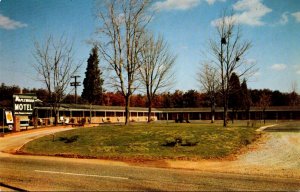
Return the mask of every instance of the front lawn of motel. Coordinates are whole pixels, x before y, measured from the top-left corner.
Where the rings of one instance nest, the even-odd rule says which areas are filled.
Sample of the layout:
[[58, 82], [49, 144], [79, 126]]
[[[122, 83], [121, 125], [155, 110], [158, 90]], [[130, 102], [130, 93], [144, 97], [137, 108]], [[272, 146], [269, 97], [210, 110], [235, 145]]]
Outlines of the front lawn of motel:
[[243, 147], [255, 141], [262, 134], [255, 131], [258, 127], [247, 127], [245, 120], [238, 123], [230, 124], [228, 128], [224, 128], [221, 121], [214, 124], [208, 123], [153, 123], [135, 123], [127, 126], [121, 125], [108, 125], [104, 124], [96, 127], [88, 128], [83, 128], [57, 133], [43, 137], [28, 143], [19, 151], [20, 153], [44, 155], [74, 157], [88, 158], [119, 159], [144, 159], [148, 160], [155, 159], [200, 159], [223, 158], [236, 153]]

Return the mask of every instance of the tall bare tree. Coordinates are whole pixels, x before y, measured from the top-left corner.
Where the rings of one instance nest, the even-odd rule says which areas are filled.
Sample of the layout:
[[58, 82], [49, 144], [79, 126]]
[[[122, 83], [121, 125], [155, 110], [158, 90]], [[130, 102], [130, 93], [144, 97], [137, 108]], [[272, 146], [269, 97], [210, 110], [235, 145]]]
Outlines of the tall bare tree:
[[215, 22], [217, 33], [217, 37], [213, 39], [210, 39], [210, 49], [212, 57], [213, 62], [217, 67], [220, 75], [221, 85], [221, 90], [223, 101], [224, 112], [223, 119], [223, 126], [226, 127], [227, 125], [227, 121], [229, 90], [229, 80], [233, 72], [237, 72], [239, 75], [239, 77], [250, 75], [254, 72], [254, 63], [250, 64], [246, 62], [245, 56], [251, 47], [251, 41], [243, 40], [240, 28], [240, 26], [236, 23], [234, 15], [226, 16], [226, 12], [225, 10], [221, 18]]
[[144, 46], [141, 52], [141, 58], [142, 65], [140, 69], [139, 68], [139, 72], [141, 79], [141, 83], [146, 90], [148, 110], [148, 122], [152, 121], [151, 120], [151, 116], [152, 102], [156, 95], [156, 93], [170, 87], [174, 81], [174, 78], [172, 70], [176, 59], [176, 56], [171, 55], [169, 51], [167, 43], [166, 43], [161, 35], [156, 40], [153, 35], [144, 37]]
[[269, 107], [271, 103], [271, 96], [265, 93], [261, 93], [263, 94], [260, 97], [259, 102], [258, 104], [262, 111], [262, 118], [264, 122], [265, 125], [265, 112], [268, 106]]
[[206, 63], [202, 65], [197, 75], [197, 79], [201, 86], [204, 91], [208, 94], [210, 102], [211, 110], [211, 123], [214, 123], [215, 119], [215, 112], [216, 100], [216, 96], [220, 86], [218, 72], [217, 74], [217, 69]]
[[66, 92], [69, 84], [71, 80], [71, 76], [75, 74], [79, 68], [81, 64], [75, 64], [74, 60], [73, 49], [73, 42], [69, 41], [63, 34], [57, 41], [51, 35], [43, 42], [34, 41], [34, 46], [33, 55], [35, 59], [35, 63], [33, 65], [39, 76], [41, 80], [45, 85], [47, 90], [49, 93], [49, 99], [54, 115], [55, 119], [55, 123], [57, 126], [60, 104], [66, 94]]
[[138, 88], [137, 81], [138, 72], [141, 65], [139, 58], [139, 54], [144, 46], [142, 43], [142, 37], [146, 31], [146, 25], [150, 22], [151, 18], [147, 12], [147, 8], [149, 4], [148, 0], [112, 0], [110, 1], [102, 1], [101, 4], [100, 9], [97, 15], [102, 25], [102, 27], [98, 30], [100, 37], [99, 50], [104, 60], [108, 65], [108, 69], [112, 71], [110, 79], [113, 87], [120, 91], [124, 97], [125, 101], [125, 113], [126, 117], [125, 124], [129, 124], [129, 118], [130, 98], [134, 91]]
[[297, 82], [295, 81], [293, 81], [291, 85], [291, 91], [289, 95], [289, 105], [293, 107], [297, 106], [299, 103], [299, 95], [297, 93]]

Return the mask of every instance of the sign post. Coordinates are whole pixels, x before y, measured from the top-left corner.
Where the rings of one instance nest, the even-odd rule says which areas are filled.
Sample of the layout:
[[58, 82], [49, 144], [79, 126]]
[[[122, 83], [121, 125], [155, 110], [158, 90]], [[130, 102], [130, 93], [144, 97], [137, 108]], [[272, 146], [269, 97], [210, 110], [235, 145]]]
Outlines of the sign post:
[[35, 102], [37, 99], [36, 95], [34, 94], [15, 94], [17, 95], [13, 95], [13, 100], [14, 118], [14, 131], [20, 131], [20, 116], [31, 116], [33, 113]]

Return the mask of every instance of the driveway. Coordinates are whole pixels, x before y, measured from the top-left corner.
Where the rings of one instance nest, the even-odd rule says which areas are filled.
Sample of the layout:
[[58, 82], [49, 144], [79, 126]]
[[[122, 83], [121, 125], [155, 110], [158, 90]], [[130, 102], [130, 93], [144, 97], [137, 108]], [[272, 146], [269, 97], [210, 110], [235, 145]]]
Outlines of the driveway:
[[266, 133], [262, 139], [254, 145], [250, 145], [247, 150], [233, 160], [213, 160], [191, 161], [168, 161], [146, 162], [138, 164], [132, 164], [123, 162], [93, 159], [76, 159], [55, 157], [33, 156], [13, 155], [6, 152], [14, 152], [25, 143], [33, 139], [60, 131], [72, 129], [73, 128], [48, 128], [14, 134], [0, 139], [0, 179], [0, 183], [20, 189], [29, 190], [77, 190], [131, 190], [165, 190], [178, 191], [221, 190], [300, 190], [299, 141], [300, 137], [299, 132], [294, 133], [284, 132], [276, 132]]
[[198, 170], [217, 172], [232, 173], [255, 175], [264, 175], [300, 179], [300, 132], [298, 127], [296, 128], [290, 129], [290, 124], [272, 126], [264, 129], [262, 138], [261, 138], [255, 143], [248, 146], [239, 154], [231, 160], [204, 160], [195, 162], [181, 161], [168, 161], [170, 167], [177, 168], [188, 168]]

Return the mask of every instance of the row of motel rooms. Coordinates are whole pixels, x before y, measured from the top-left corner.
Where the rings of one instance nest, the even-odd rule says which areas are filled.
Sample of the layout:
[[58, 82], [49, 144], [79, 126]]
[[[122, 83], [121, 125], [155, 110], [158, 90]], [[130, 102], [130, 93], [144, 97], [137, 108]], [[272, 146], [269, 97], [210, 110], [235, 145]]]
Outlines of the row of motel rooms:
[[[72, 118], [75, 123], [85, 118], [86, 122], [98, 124], [99, 123], [112, 123], [125, 122], [125, 107], [109, 106], [87, 105], [62, 104], [59, 110], [59, 120], [61, 124], [63, 122], [68, 123]], [[249, 113], [243, 110], [239, 110], [233, 113], [229, 108], [228, 113], [228, 118], [232, 120], [232, 117], [237, 120], [264, 120], [262, 119], [271, 120], [300, 120], [300, 106], [296, 106], [292, 107], [288, 106], [284, 106], [280, 107], [268, 107], [263, 114], [262, 108], [257, 107], [251, 108]], [[211, 108], [152, 108], [151, 113], [151, 121], [163, 120], [172, 121], [185, 121], [187, 122], [191, 120], [211, 120]], [[148, 108], [130, 107], [130, 122], [148, 122]], [[36, 107], [36, 115], [40, 122], [44, 122], [48, 121], [47, 124], [51, 124], [54, 119], [50, 107]], [[220, 107], [215, 109], [215, 120], [223, 120], [223, 108]]]

